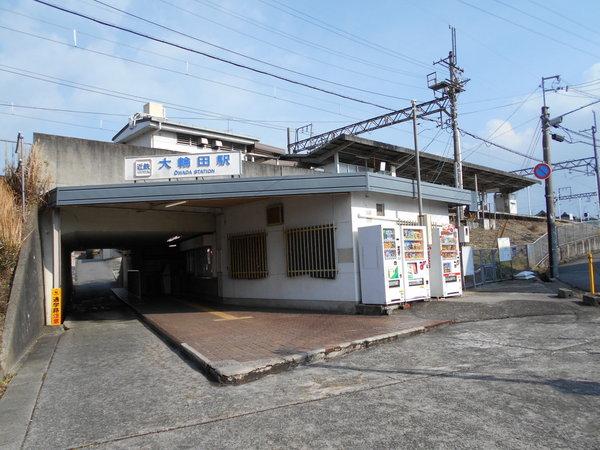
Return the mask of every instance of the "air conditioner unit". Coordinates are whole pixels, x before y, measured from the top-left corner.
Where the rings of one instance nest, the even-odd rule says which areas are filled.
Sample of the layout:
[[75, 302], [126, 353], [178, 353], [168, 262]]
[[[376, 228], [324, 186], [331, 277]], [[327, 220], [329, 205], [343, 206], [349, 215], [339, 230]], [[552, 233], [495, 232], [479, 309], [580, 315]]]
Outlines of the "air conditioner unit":
[[202, 137], [201, 139], [200, 137], [199, 143], [201, 147], [208, 147], [209, 143], [208, 139]]
[[222, 141], [218, 140], [215, 140], [214, 143], [213, 148], [215, 149], [219, 149], [223, 146]]

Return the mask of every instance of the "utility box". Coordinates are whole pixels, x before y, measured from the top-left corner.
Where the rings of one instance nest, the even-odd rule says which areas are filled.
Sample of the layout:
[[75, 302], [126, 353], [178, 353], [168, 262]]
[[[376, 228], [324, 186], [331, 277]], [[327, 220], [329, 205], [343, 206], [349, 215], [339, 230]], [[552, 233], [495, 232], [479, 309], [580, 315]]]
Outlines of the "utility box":
[[517, 203], [516, 196], [513, 194], [496, 193], [494, 196], [495, 208], [496, 212], [512, 214], [517, 214]]

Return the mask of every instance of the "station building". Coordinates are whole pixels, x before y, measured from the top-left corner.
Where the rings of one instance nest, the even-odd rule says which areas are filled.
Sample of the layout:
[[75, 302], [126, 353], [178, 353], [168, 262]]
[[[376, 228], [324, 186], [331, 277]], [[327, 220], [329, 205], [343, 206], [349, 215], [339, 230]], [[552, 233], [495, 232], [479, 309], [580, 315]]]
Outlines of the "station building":
[[[306, 154], [292, 154], [249, 137], [176, 123], [166, 118], [161, 105], [149, 104], [115, 135], [112, 143], [41, 134], [34, 134], [33, 150], [37, 151], [52, 182], [39, 222], [43, 259], [46, 320], [50, 323], [51, 289], [60, 287], [68, 300], [71, 283], [70, 252], [92, 248], [115, 248], [123, 254], [120, 279], [124, 286], [139, 296], [185, 295], [211, 301], [244, 305], [354, 312], [361, 299], [357, 230], [361, 227], [374, 224], [418, 224], [418, 211], [413, 150], [345, 134]], [[423, 212], [428, 225], [444, 225], [450, 222], [449, 210], [458, 206], [474, 206], [478, 192], [514, 192], [533, 183], [527, 178], [476, 165], [464, 163], [465, 190], [453, 187], [453, 161], [426, 153], [421, 156]]]

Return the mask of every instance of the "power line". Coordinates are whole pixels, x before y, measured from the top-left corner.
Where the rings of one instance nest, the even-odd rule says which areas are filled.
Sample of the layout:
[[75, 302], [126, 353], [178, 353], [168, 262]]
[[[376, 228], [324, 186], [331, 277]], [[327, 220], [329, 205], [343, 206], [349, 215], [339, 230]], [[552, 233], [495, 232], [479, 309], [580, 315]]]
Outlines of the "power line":
[[600, 58], [600, 56], [555, 38], [552, 36], [538, 31], [529, 27], [520, 24], [504, 17], [486, 10], [463, 0], [456, 0], [463, 4], [479, 11], [508, 23], [525, 30], [538, 35], [572, 49], [586, 54], [595, 58]]
[[562, 19], [560, 20], [566, 20], [587, 30], [593, 33], [600, 35], [600, 34], [597, 30], [582, 23], [574, 20], [565, 15], [565, 11], [557, 11], [549, 7], [547, 3], [541, 3], [537, 1], [533, 0], [528, 0], [532, 3], [543, 9], [552, 13], [556, 15]]
[[487, 144], [501, 149], [523, 157], [532, 160], [536, 161], [541, 162], [541, 160], [526, 154], [509, 148], [493, 142], [487, 139], [481, 137], [465, 130], [461, 128], [460, 131], [465, 134], [473, 138], [481, 141]]
[[286, 130], [282, 127], [278, 127], [257, 123], [247, 119], [231, 116], [223, 115], [209, 111], [165, 101], [160, 99], [139, 96], [96, 86], [76, 82], [48, 75], [0, 64], [0, 71], [42, 81], [53, 84], [107, 96], [131, 101], [142, 102], [152, 101], [161, 103], [170, 108], [177, 111], [205, 114], [209, 114], [214, 117], [219, 117], [223, 119], [237, 122], [251, 124], [267, 128], [279, 130]]
[[[176, 48], [193, 53], [240, 68], [247, 70], [294, 84], [342, 98], [388, 110], [393, 111], [394, 109], [318, 87], [298, 80], [295, 80], [275, 74], [208, 53], [159, 38], [125, 27], [115, 24], [60, 6], [41, 0], [33, 0], [33, 1], [96, 23], [108, 27], [122, 31]], [[197, 41], [266, 65], [307, 77], [331, 84], [367, 93], [389, 97], [394, 97], [383, 94], [331, 81], [296, 71], [255, 58], [200, 39], [196, 37], [182, 32], [136, 15], [111, 6], [113, 8], [125, 14], [167, 30]], [[395, 97], [402, 100], [409, 100], [406, 98]], [[93, 0], [100, 3], [99, 0]]]
[[[404, 54], [368, 40], [360, 36], [337, 27], [327, 22], [317, 18], [309, 14], [294, 8], [279, 1], [275, 0], [271, 2], [263, 0], [259, 0], [260, 2], [296, 18], [356, 43], [358, 43], [374, 50], [380, 51], [389, 56], [393, 56], [407, 62], [424, 67], [431, 70], [431, 65]], [[297, 13], [295, 14], [289, 11]]]
[[[33, 1], [70, 14], [86, 19], [104, 26], [116, 29], [176, 48], [203, 56], [215, 60], [241, 68], [290, 83], [294, 84], [342, 98], [388, 110], [393, 111], [393, 108], [389, 108], [369, 101], [359, 99], [312, 85], [275, 74], [256, 68], [249, 66], [198, 50], [175, 43], [137, 31], [102, 20], [41, 0], [33, 0]], [[332, 82], [321, 79], [321, 81], [332, 83]], [[343, 85], [352, 89], [360, 89]], [[177, 32], [175, 29], [171, 31]]]
[[[321, 98], [271, 84], [258, 80], [242, 76], [195, 63], [158, 52], [123, 43], [118, 41], [105, 38], [76, 29], [77, 34], [90, 37], [95, 39], [134, 50], [140, 52], [164, 58], [184, 64], [187, 68], [191, 66], [243, 80], [259, 85], [265, 86], [273, 90], [279, 90], [297, 95], [340, 106], [339, 101], [335, 101], [327, 98]], [[42, 19], [19, 12], [0, 7], [0, 10], [59, 28], [72, 33], [73, 29], [59, 24]], [[70, 47], [74, 47], [62, 41], [56, 41], [49, 38], [37, 35], [20, 30], [16, 30], [8, 27], [4, 27], [5, 29], [44, 39]], [[359, 109], [345, 107], [345, 108], [364, 113], [367, 111]], [[76, 47], [88, 51], [92, 51], [79, 45]], [[287, 102], [287, 99], [275, 96], [279, 99]], [[109, 56], [118, 58], [115, 54]]]
[[41, 121], [46, 122], [72, 126], [89, 129], [100, 130], [113, 133], [117, 130], [105, 128], [86, 125], [69, 122], [55, 120], [53, 119], [49, 119], [45, 117], [43, 118], [30, 116], [19, 114], [4, 112], [0, 112], [0, 114], [5, 116], [22, 118]]
[[514, 10], [526, 16], [567, 33], [572, 35], [583, 40], [587, 43], [590, 43], [588, 38], [585, 37], [578, 34], [573, 31], [553, 23], [522, 10], [501, 0], [492, 0], [506, 7]]
[[[396, 85], [426, 90], [426, 87], [413, 85], [402, 83], [377, 76], [372, 73], [367, 73], [317, 58], [282, 46], [268, 40], [262, 39], [253, 34], [247, 33], [225, 24], [219, 22], [213, 19], [205, 17], [189, 9], [184, 8], [167, 0], [158, 0], [163, 3], [181, 11], [216, 25], [233, 32], [289, 53], [295, 54], [307, 59], [314, 61], [321, 64], [339, 69], [371, 79], [375, 79]], [[369, 66], [370, 68], [377, 67], [396, 74], [404, 74], [405, 72], [369, 61], [364, 60], [355, 56], [344, 53], [341, 53], [341, 56], [350, 60], [356, 62]], [[336, 55], [340, 55], [340, 53], [333, 50], [327, 50]], [[421, 79], [424, 78], [420, 75], [416, 76]]]
[[56, 44], [62, 45], [66, 47], [89, 52], [93, 54], [132, 63], [151, 68], [181, 75], [186, 77], [190, 77], [215, 84], [246, 92], [280, 101], [282, 101], [312, 109], [353, 119], [354, 117], [350, 116], [331, 110], [285, 98], [228, 83], [222, 81], [218, 81], [198, 76], [188, 72], [184, 72], [169, 68], [152, 64], [142, 62], [134, 59], [122, 57], [97, 50], [93, 50], [79, 45], [75, 47], [70, 44], [47, 37], [0, 25], [0, 29], [4, 29], [47, 41]]

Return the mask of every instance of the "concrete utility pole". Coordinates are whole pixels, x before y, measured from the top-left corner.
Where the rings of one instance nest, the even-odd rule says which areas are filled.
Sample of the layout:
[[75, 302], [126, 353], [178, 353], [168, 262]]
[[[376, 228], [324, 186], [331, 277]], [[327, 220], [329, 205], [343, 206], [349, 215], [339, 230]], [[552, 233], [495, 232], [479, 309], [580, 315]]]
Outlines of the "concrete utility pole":
[[[457, 74], [462, 70], [457, 66], [456, 49], [456, 30], [452, 26], [452, 48], [448, 58], [448, 65], [450, 76], [450, 85], [448, 91], [450, 105], [451, 123], [453, 134], [454, 158], [455, 187], [459, 188], [463, 188], [462, 155], [460, 134], [458, 124], [457, 99], [457, 95], [462, 89], [462, 84]], [[462, 210], [459, 206], [458, 210], [462, 213]]]
[[[555, 218], [555, 211], [552, 172], [545, 181], [546, 212], [549, 260], [549, 275], [551, 279], [557, 278], [559, 274], [558, 268], [559, 260], [559, 256]], [[560, 77], [556, 75], [549, 77], [542, 77], [543, 105], [541, 111], [542, 137], [543, 153], [543, 161], [551, 167], [551, 146], [550, 123], [549, 109], [546, 105], [546, 91], [545, 82], [552, 79], [560, 81]]]
[[420, 155], [418, 145], [417, 120], [417, 114], [416, 101], [412, 99], [412, 115], [413, 129], [414, 145], [415, 155], [416, 177], [417, 188], [418, 210], [418, 217], [419, 225], [425, 225], [424, 221], [423, 210], [423, 204], [421, 190], [421, 178], [420, 159]]
[[[450, 106], [450, 124], [452, 129], [454, 152], [454, 175], [455, 187], [463, 189], [463, 178], [462, 155], [461, 145], [460, 130], [458, 124], [458, 115], [457, 104], [458, 94], [463, 91], [465, 84], [470, 80], [460, 78], [464, 70], [457, 65], [456, 34], [456, 29], [450, 25], [452, 41], [452, 48], [447, 57], [436, 62], [433, 64], [439, 64], [447, 68], [449, 72], [449, 79], [440, 82], [436, 82], [430, 86], [434, 91], [444, 89], [448, 98]], [[457, 227], [461, 224], [463, 210], [461, 206], [457, 206]]]
[[600, 170], [598, 162], [598, 155], [596, 137], [597, 126], [596, 117], [596, 113], [597, 112], [593, 111], [593, 124], [591, 129], [592, 133], [592, 140], [594, 153], [595, 167], [595, 172], [597, 185], [598, 201], [600, 206]]

